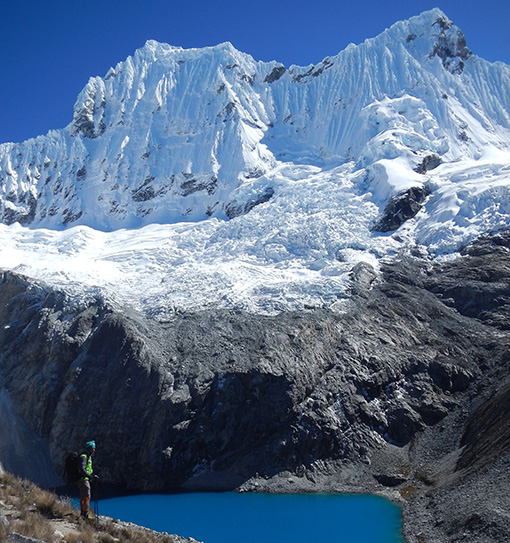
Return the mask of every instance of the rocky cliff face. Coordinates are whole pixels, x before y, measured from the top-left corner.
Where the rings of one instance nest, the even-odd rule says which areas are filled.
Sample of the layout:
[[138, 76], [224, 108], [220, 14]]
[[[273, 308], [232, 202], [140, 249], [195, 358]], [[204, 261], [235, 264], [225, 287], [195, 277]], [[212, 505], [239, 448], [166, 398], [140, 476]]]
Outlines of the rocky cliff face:
[[[476, 241], [459, 258], [442, 264], [411, 254], [387, 265], [378, 280], [368, 266], [361, 266], [352, 275], [352, 297], [339, 308], [266, 316], [224, 311], [179, 314], [169, 322], [155, 323], [135, 313], [114, 311], [99, 300], [84, 306], [73, 306], [73, 300], [11, 273], [4, 273], [0, 285], [1, 386], [17, 415], [46, 446], [57, 471], [67, 450], [80, 446], [85, 438], [94, 437], [99, 447], [97, 463], [104, 480], [143, 489], [250, 487], [250, 481], [270, 481], [287, 472], [315, 489], [332, 488], [332, 480], [351, 489], [399, 488], [416, 515], [425, 510], [443, 520], [433, 530], [457, 530], [439, 507], [452, 499], [446, 490], [477, 483], [499, 463], [509, 460], [507, 423], [509, 374], [510, 235], [505, 234]], [[454, 519], [460, 527], [465, 520], [474, 534], [485, 528], [490, 513], [485, 505], [471, 522], [473, 501]], [[508, 535], [498, 517], [489, 521]], [[419, 510], [419, 496], [431, 503]], [[404, 489], [415, 486], [409, 497]], [[15, 426], [6, 430], [16, 436]]]

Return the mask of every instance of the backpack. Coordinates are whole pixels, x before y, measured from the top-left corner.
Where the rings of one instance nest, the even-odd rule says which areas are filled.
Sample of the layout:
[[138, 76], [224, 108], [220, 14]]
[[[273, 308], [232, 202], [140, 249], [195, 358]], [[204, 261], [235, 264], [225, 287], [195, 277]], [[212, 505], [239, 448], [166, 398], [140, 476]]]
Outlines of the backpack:
[[81, 477], [79, 470], [79, 453], [73, 451], [67, 455], [65, 460], [64, 471], [64, 477], [68, 483], [74, 483], [78, 482]]

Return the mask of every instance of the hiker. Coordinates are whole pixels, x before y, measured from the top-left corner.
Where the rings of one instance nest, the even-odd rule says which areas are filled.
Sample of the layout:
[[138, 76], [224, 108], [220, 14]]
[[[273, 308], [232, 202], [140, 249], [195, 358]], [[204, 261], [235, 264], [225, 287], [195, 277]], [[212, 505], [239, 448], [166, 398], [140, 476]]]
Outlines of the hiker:
[[90, 481], [98, 478], [96, 474], [93, 473], [92, 458], [96, 448], [95, 441], [88, 441], [85, 445], [85, 452], [82, 453], [79, 458], [78, 467], [80, 478], [78, 482], [79, 490], [81, 516], [89, 519], [93, 518], [90, 512], [91, 488]]

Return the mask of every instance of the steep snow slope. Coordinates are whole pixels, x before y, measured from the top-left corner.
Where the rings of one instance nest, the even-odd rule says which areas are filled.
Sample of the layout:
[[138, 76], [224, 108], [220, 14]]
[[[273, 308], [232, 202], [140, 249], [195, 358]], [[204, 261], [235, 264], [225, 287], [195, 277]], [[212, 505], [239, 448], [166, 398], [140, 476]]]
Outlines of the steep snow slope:
[[262, 312], [329, 304], [344, 296], [349, 272], [358, 261], [365, 261], [377, 268], [378, 261], [419, 244], [433, 255], [447, 255], [480, 234], [507, 227], [510, 222], [510, 66], [489, 63], [471, 54], [460, 31], [437, 9], [394, 25], [379, 36], [306, 68], [259, 62], [225, 44], [210, 48], [185, 50], [151, 41], [103, 77], [92, 78], [77, 99], [73, 122], [66, 128], [23, 143], [0, 145], [0, 215], [2, 219], [0, 265], [81, 293], [106, 296], [119, 303], [129, 303], [162, 317], [177, 308], [232, 307]]
[[505, 146], [509, 138], [510, 69], [505, 65], [491, 65], [469, 53], [462, 35], [437, 9], [405, 22], [398, 23], [382, 34], [311, 67], [286, 69], [276, 63], [258, 63], [229, 44], [198, 50], [184, 50], [152, 41], [103, 77], [92, 78], [77, 99], [73, 122], [66, 128], [18, 145], [8, 144], [1, 147], [2, 216], [5, 223], [14, 221], [52, 228], [82, 224], [105, 230], [162, 222], [167, 223], [233, 214], [229, 207], [232, 190], [273, 170], [278, 160], [324, 167], [355, 160], [357, 167], [371, 164], [378, 159], [407, 155], [416, 166], [427, 153], [436, 153], [449, 161], [468, 156], [477, 157], [485, 145]]

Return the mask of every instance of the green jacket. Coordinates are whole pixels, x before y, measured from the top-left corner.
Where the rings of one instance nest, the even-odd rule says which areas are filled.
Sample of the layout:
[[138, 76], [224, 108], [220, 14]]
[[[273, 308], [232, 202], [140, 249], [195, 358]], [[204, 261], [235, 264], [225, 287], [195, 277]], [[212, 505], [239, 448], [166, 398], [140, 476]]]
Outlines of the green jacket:
[[80, 456], [79, 469], [82, 481], [89, 481], [90, 477], [93, 473], [92, 461], [92, 457], [83, 452]]

